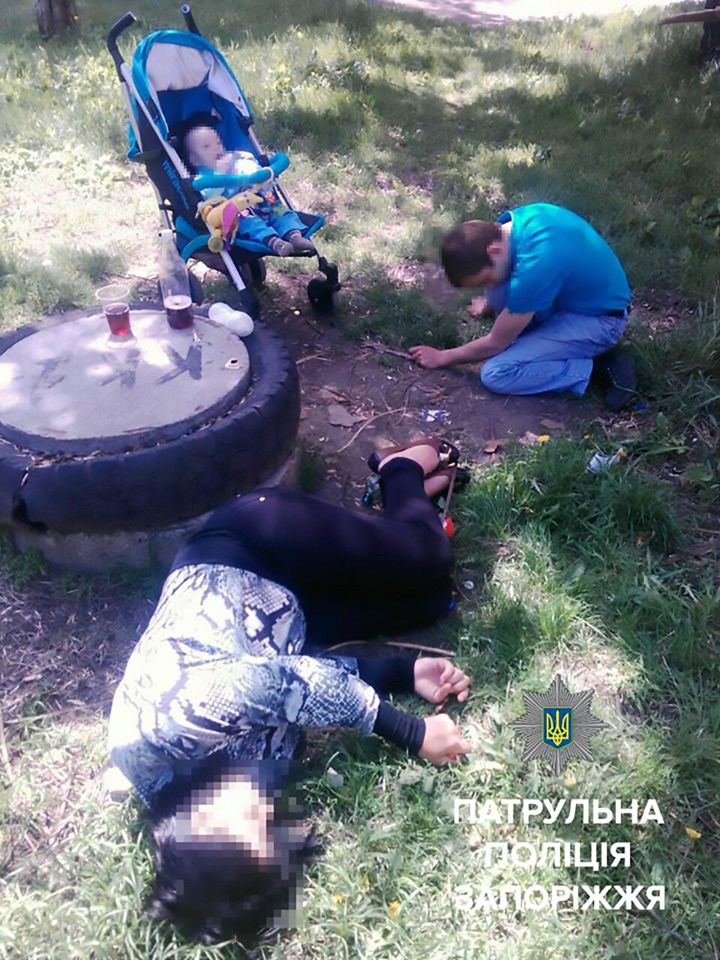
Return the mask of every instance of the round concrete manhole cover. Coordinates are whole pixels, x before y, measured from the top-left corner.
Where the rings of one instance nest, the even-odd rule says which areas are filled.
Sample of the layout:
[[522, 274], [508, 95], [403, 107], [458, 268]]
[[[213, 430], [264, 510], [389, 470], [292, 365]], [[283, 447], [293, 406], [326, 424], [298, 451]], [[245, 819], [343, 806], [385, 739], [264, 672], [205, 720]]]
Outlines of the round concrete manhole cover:
[[294, 447], [299, 422], [300, 398], [297, 370], [282, 341], [260, 322], [250, 336], [243, 339], [207, 318], [205, 310], [196, 308], [193, 328], [172, 331], [162, 310], [151, 304], [131, 309], [132, 341], [111, 341], [103, 315], [91, 310], [48, 320], [0, 338], [0, 523], [9, 524], [19, 542], [18, 532], [30, 530], [42, 537], [58, 534], [111, 535], [117, 532], [157, 530], [198, 517], [234, 496], [261, 484], [283, 465]]
[[119, 451], [144, 442], [174, 439], [228, 409], [245, 394], [250, 378], [249, 356], [242, 341], [227, 329], [201, 317], [187, 330], [171, 330], [162, 311], [144, 310], [132, 311], [132, 336], [128, 341], [110, 338], [104, 315], [96, 314], [41, 329], [11, 346], [0, 357], [0, 435], [34, 452], [66, 452]]

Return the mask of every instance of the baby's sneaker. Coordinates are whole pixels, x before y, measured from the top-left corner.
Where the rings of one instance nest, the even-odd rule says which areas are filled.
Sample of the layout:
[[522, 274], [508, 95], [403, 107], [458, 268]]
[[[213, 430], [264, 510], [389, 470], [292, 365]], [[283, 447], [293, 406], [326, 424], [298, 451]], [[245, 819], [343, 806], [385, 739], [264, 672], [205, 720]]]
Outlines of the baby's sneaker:
[[268, 246], [276, 256], [287, 257], [292, 256], [295, 252], [294, 246], [289, 242], [276, 235], [276, 236], [271, 237], [266, 241]]
[[309, 239], [305, 238], [299, 230], [294, 230], [287, 233], [285, 239], [291, 243], [295, 253], [301, 255], [316, 255], [317, 251], [314, 245]]

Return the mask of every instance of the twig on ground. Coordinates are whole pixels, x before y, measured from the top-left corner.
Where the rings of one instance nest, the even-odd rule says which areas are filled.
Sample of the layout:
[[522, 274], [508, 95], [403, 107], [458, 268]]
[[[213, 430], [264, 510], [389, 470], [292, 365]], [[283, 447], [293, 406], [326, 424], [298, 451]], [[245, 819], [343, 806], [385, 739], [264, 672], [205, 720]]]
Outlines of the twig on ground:
[[417, 378], [414, 378], [405, 389], [402, 395], [402, 401], [407, 405], [409, 402], [409, 395], [412, 390], [418, 385], [418, 381]]
[[[456, 654], [452, 651], [446, 650], [442, 648], [430, 646], [418, 643], [394, 641], [386, 641], [385, 645], [399, 648], [417, 650], [422, 652], [431, 653], [448, 657], [454, 657]], [[350, 646], [354, 646], [363, 641], [347, 641], [325, 648], [326, 652], [333, 651]]]
[[301, 358], [295, 362], [296, 366], [308, 361], [313, 360], [319, 360], [323, 362], [330, 362], [330, 358], [325, 357], [321, 354], [313, 354]]
[[403, 408], [396, 408], [379, 413], [365, 421], [365, 422], [345, 444], [336, 451], [336, 455], [343, 452], [352, 445], [359, 435], [374, 421], [382, 417], [397, 413], [405, 413], [407, 406]]
[[388, 641], [388, 645], [408, 649], [413, 649], [428, 653], [432, 653], [444, 656], [453, 657], [456, 655], [454, 651], [447, 650], [442, 648], [416, 643], [396, 641]]
[[703, 960], [716, 960], [717, 954], [714, 957], [701, 948], [697, 946], [684, 936], [675, 930], [653, 910], [649, 909], [647, 912], [664, 931], [677, 942], [681, 943], [695, 955]]
[[362, 342], [362, 346], [372, 349], [379, 353], [395, 356], [412, 362], [412, 358], [408, 352], [388, 347], [375, 341], [363, 340]]

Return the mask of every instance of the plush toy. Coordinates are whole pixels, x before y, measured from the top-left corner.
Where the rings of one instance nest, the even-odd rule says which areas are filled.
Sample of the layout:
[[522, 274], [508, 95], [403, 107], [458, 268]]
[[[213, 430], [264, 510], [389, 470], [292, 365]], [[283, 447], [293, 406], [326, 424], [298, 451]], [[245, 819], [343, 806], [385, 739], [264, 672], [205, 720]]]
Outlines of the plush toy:
[[189, 162], [198, 172], [192, 183], [204, 198], [197, 211], [210, 230], [209, 250], [216, 253], [229, 249], [238, 234], [245, 241], [266, 246], [277, 256], [316, 255], [317, 251], [311, 241], [303, 236], [304, 224], [297, 214], [284, 205], [277, 193], [265, 188], [290, 165], [287, 156], [280, 152], [274, 154], [262, 166], [251, 152], [226, 150], [216, 130], [203, 125], [191, 128], [185, 138], [185, 148]]
[[198, 213], [205, 223], [210, 234], [210, 238], [207, 245], [211, 252], [218, 253], [231, 247], [237, 232], [239, 220], [242, 214], [262, 201], [262, 197], [250, 191], [244, 191], [228, 199], [222, 196], [216, 196], [204, 201], [198, 205]]

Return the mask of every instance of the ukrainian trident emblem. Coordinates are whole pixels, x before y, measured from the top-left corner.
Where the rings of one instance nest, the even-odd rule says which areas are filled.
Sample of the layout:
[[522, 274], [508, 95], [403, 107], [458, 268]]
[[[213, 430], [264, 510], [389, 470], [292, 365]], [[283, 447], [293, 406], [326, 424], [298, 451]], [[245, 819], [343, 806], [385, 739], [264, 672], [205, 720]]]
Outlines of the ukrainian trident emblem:
[[572, 694], [558, 674], [544, 694], [522, 691], [526, 710], [523, 716], [511, 722], [510, 726], [520, 731], [525, 740], [525, 749], [522, 756], [523, 761], [535, 759], [545, 759], [550, 762], [555, 773], [559, 775], [572, 758], [593, 760], [589, 748], [589, 739], [608, 725], [591, 714], [591, 706], [594, 690]]
[[558, 749], [572, 740], [572, 708], [549, 708], [545, 707], [543, 712], [545, 724], [544, 735], [543, 739], [545, 743]]

